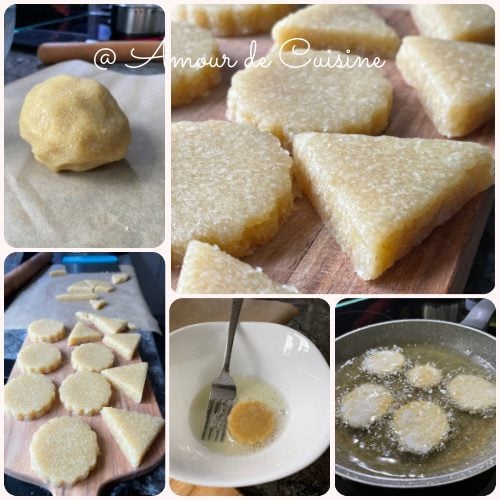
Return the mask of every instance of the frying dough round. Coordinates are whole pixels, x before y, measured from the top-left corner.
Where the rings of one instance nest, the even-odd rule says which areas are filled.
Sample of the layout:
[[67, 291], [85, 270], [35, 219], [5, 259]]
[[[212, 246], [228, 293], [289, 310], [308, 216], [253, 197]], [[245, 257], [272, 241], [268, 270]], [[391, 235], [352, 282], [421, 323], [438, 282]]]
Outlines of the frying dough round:
[[343, 397], [340, 407], [340, 414], [344, 422], [349, 426], [355, 428], [367, 428], [389, 412], [393, 402], [393, 398], [388, 390], [384, 386], [368, 383], [359, 386], [348, 393]]
[[40, 374], [24, 374], [10, 380], [5, 386], [4, 393], [4, 405], [5, 413], [19, 420], [29, 420], [37, 418], [48, 412], [52, 407], [56, 399], [56, 393], [55, 386], [48, 377]]
[[28, 345], [22, 348], [18, 355], [17, 360], [19, 367], [25, 373], [48, 373], [53, 371], [61, 365], [62, 361], [62, 355], [60, 350], [55, 346], [48, 343], [42, 342]]
[[32, 342], [48, 342], [52, 343], [61, 340], [65, 336], [66, 330], [64, 324], [60, 321], [49, 319], [40, 319], [29, 324], [28, 329], [28, 333], [29, 337]]
[[34, 86], [25, 97], [19, 120], [21, 137], [31, 145], [35, 158], [51, 170], [57, 172], [62, 170], [83, 171], [124, 158], [131, 139], [131, 133], [127, 118], [107, 88], [95, 80], [65, 75], [58, 75]]
[[244, 401], [236, 404], [230, 413], [228, 419], [228, 431], [233, 438], [240, 443], [250, 445], [260, 444], [270, 437], [276, 428], [276, 420], [273, 411], [264, 404], [258, 401]]
[[447, 393], [453, 404], [460, 409], [472, 413], [476, 413], [490, 409], [495, 407], [496, 403], [496, 388], [494, 384], [478, 376], [461, 374], [452, 379], [447, 388]]
[[87, 371], [98, 372], [112, 366], [114, 361], [114, 357], [113, 353], [110, 349], [103, 345], [95, 343], [87, 343], [79, 346], [74, 349], [71, 356], [71, 364], [74, 369], [78, 371]]
[[406, 378], [410, 385], [417, 388], [424, 389], [428, 389], [438, 385], [442, 377], [442, 373], [440, 369], [430, 365], [417, 365], [406, 372]]
[[99, 412], [102, 407], [108, 405], [111, 395], [111, 387], [109, 383], [103, 376], [98, 373], [87, 371], [74, 373], [68, 376], [61, 384], [59, 391], [60, 399], [66, 409], [78, 415], [92, 415]]
[[395, 411], [392, 423], [392, 429], [397, 440], [400, 446], [404, 451], [419, 455], [424, 455], [430, 452], [443, 442], [450, 429], [447, 416], [444, 410], [439, 406], [431, 402], [423, 401], [414, 401], [401, 407]]
[[361, 365], [361, 369], [371, 374], [382, 376], [393, 374], [401, 370], [405, 362], [405, 357], [401, 352], [394, 350], [379, 350], [366, 355]]
[[30, 446], [31, 465], [36, 474], [45, 481], [56, 487], [70, 486], [86, 478], [91, 470], [95, 467], [100, 452], [97, 441], [97, 436], [90, 426], [81, 419], [76, 417], [63, 416], [52, 419], [40, 427], [33, 436]]

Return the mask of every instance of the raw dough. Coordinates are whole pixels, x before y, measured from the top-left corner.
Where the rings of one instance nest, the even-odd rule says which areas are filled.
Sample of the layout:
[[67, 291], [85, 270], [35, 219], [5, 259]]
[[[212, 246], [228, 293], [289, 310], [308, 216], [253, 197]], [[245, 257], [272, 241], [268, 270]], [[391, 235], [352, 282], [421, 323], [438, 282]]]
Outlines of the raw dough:
[[495, 407], [496, 403], [496, 388], [494, 384], [478, 376], [461, 374], [457, 376], [448, 384], [447, 393], [453, 404], [460, 409], [472, 413], [478, 413]]
[[393, 350], [379, 350], [365, 355], [361, 367], [361, 369], [371, 374], [379, 375], [381, 376], [393, 374], [397, 372], [404, 366], [405, 358], [401, 352]]
[[24, 374], [9, 380], [4, 389], [4, 410], [6, 414], [19, 420], [29, 420], [38, 418], [48, 412], [52, 407], [56, 400], [56, 393], [55, 386], [48, 377], [40, 374]]
[[93, 300], [98, 299], [98, 295], [94, 293], [68, 293], [64, 294], [60, 294], [56, 296], [56, 299], [60, 301], [82, 301]]
[[348, 59], [351, 64], [360, 56], [350, 56], [334, 51], [318, 51], [310, 50], [305, 54], [296, 54], [291, 52], [271, 53], [268, 57], [269, 67], [257, 66], [249, 66], [233, 75], [227, 99], [228, 110], [226, 115], [230, 120], [238, 122], [249, 122], [264, 131], [271, 132], [279, 138], [283, 146], [290, 150], [295, 134], [305, 132], [340, 132], [354, 134], [378, 134], [385, 129], [389, 121], [392, 102], [392, 86], [378, 68], [354, 65], [354, 67], [314, 67], [314, 60], [335, 63], [339, 60], [344, 65]]
[[249, 255], [255, 248], [271, 239], [292, 211], [291, 167], [292, 159], [271, 134], [261, 132], [251, 125], [211, 120], [202, 122], [180, 122], [172, 124], [171, 144], [172, 192], [171, 196], [172, 258], [174, 264], [180, 264], [189, 242], [194, 239], [218, 245], [221, 249], [235, 256]]
[[83, 171], [124, 158], [131, 139], [131, 133], [127, 118], [109, 91], [101, 84], [93, 80], [66, 75], [58, 75], [34, 86], [25, 97], [20, 116], [20, 136], [31, 145], [35, 158], [51, 170], [57, 172], [63, 170]]
[[397, 440], [402, 450], [419, 455], [424, 455], [432, 451], [443, 442], [450, 429], [447, 416], [444, 410], [439, 406], [431, 402], [423, 401], [414, 401], [399, 408], [394, 414], [392, 424], [392, 429]]
[[114, 387], [137, 403], [141, 403], [143, 391], [146, 379], [148, 364], [147, 362], [141, 362], [107, 369], [102, 371], [101, 374], [107, 378], [112, 383]]
[[339, 412], [342, 419], [348, 426], [355, 428], [367, 428], [381, 418], [388, 414], [391, 409], [394, 400], [389, 391], [384, 386], [366, 383], [355, 388], [344, 396], [340, 405]]
[[92, 415], [99, 412], [101, 408], [107, 405], [111, 397], [111, 388], [109, 383], [103, 376], [98, 373], [89, 371], [84, 371], [71, 374], [61, 383], [59, 390], [59, 394], [61, 402], [67, 410], [79, 415]]
[[235, 404], [228, 417], [227, 424], [228, 431], [235, 440], [243, 444], [250, 445], [254, 445], [259, 444], [267, 440], [273, 433], [276, 427], [276, 420], [273, 411], [264, 404], [258, 401], [246, 401]]
[[72, 293], [106, 293], [114, 291], [114, 286], [110, 283], [106, 281], [100, 280], [82, 280], [71, 285], [67, 287], [67, 292]]
[[77, 322], [77, 323], [70, 333], [68, 340], [68, 345], [72, 346], [81, 344], [89, 342], [97, 342], [102, 339], [102, 334], [96, 330], [87, 326], [81, 322]]
[[162, 429], [164, 424], [164, 418], [143, 413], [123, 410], [110, 407], [106, 407], [101, 410], [101, 414], [107, 427], [117, 442], [120, 448], [133, 468], [138, 468], [141, 463], [143, 458]]
[[49, 319], [40, 319], [29, 324], [28, 329], [28, 333], [29, 337], [32, 342], [56, 342], [60, 340], [65, 336], [66, 332], [64, 324], [60, 321]]
[[442, 377], [442, 373], [440, 369], [430, 365], [417, 365], [406, 372], [406, 378], [409, 383], [414, 387], [424, 389], [428, 389], [438, 385]]
[[89, 302], [90, 304], [95, 310], [99, 310], [105, 307], [108, 303], [107, 301], [100, 299], [98, 300], [90, 300]]
[[31, 466], [39, 477], [56, 487], [70, 486], [86, 478], [91, 470], [95, 467], [100, 452], [97, 441], [97, 436], [90, 426], [81, 419], [76, 417], [62, 416], [51, 420], [40, 427], [33, 436], [30, 446]]
[[180, 273], [176, 292], [183, 293], [286, 293], [298, 293], [297, 289], [289, 285], [281, 285], [272, 281], [260, 268], [256, 269], [220, 250], [217, 246], [192, 240], [188, 245]]
[[127, 330], [128, 326], [127, 321], [119, 318], [113, 318], [107, 317], [93, 313], [83, 312], [78, 312], [74, 315], [80, 320], [91, 324], [100, 331], [105, 334], [115, 333], [119, 333]]
[[62, 357], [61, 352], [55, 345], [40, 342], [23, 347], [19, 353], [17, 359], [18, 364], [21, 370], [25, 373], [48, 373], [57, 369], [62, 364]]
[[114, 361], [114, 356], [111, 350], [103, 345], [96, 343], [89, 343], [78, 346], [74, 349], [71, 356], [71, 364], [74, 369], [78, 371], [88, 371], [99, 372], [112, 366]]
[[114, 274], [111, 276], [111, 280], [113, 284], [114, 285], [124, 283], [129, 280], [130, 276], [126, 273], [116, 273], [118, 274]]
[[141, 338], [141, 334], [137, 333], [123, 333], [119, 334], [109, 334], [103, 337], [103, 343], [111, 349], [112, 349], [116, 352], [121, 356], [130, 361], [133, 357], [139, 344]]
[[58, 268], [50, 271], [49, 274], [52, 277], [58, 277], [65, 276], [68, 274], [65, 268]]
[[427, 237], [435, 227], [450, 219], [466, 202], [493, 183], [493, 159], [488, 147], [474, 143], [431, 139], [409, 139], [385, 136], [377, 137], [354, 135], [309, 133], [297, 136], [294, 142], [294, 174], [326, 226], [331, 230], [342, 250], [349, 254], [354, 269], [363, 280], [376, 278]]
[[219, 49], [217, 42], [210, 32], [202, 28], [185, 23], [172, 22], [171, 77], [171, 106], [180, 106], [208, 93], [209, 90], [221, 81], [221, 72], [218, 66]]

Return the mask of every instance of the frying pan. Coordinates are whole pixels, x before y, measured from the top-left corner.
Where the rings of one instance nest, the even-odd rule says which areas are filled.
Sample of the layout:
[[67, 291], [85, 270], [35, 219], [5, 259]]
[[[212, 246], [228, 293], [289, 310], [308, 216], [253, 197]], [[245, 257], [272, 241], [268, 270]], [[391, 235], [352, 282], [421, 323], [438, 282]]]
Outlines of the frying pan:
[[[477, 304], [460, 324], [442, 321], [413, 319], [391, 321], [363, 327], [340, 336], [335, 343], [335, 355], [336, 371], [348, 360], [365, 352], [370, 349], [388, 345], [399, 345], [421, 343], [431, 343], [459, 351], [470, 356], [477, 356], [496, 369], [495, 358], [496, 343], [495, 338], [479, 329], [484, 327], [495, 310], [491, 302], [485, 299]], [[390, 477], [374, 470], [368, 471], [361, 468], [347, 458], [347, 454], [341, 449], [336, 449], [336, 473], [347, 479], [375, 486], [399, 488], [417, 488], [443, 485], [466, 479], [495, 466], [495, 441], [488, 444], [489, 449], [479, 457], [467, 457], [462, 464], [451, 472], [433, 476], [404, 478], [398, 477]]]

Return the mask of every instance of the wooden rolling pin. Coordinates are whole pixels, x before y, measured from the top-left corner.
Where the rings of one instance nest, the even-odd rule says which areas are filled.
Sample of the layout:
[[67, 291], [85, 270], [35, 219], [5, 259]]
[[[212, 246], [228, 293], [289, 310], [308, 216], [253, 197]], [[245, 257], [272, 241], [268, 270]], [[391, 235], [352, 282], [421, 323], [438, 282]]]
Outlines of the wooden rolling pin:
[[158, 56], [154, 60], [160, 62], [163, 55], [162, 41], [110, 41], [106, 42], [93, 42], [89, 43], [81, 42], [73, 42], [45, 43], [40, 45], [37, 52], [38, 57], [43, 64], [50, 64], [68, 60], [77, 59], [91, 62], [95, 61], [101, 67], [113, 62], [135, 62], [140, 63], [153, 56]]
[[16, 268], [4, 276], [4, 296], [7, 297], [19, 289], [34, 276], [47, 266], [51, 261], [53, 254], [48, 252], [43, 253], [38, 253]]

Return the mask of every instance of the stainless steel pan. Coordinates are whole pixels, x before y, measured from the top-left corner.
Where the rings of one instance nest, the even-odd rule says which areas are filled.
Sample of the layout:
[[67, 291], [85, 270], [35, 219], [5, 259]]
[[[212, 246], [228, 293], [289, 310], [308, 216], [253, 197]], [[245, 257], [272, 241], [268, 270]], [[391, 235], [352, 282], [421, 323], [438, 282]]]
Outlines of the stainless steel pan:
[[[369, 349], [387, 345], [401, 345], [420, 342], [437, 344], [477, 356], [496, 368], [495, 357], [496, 342], [494, 337], [474, 327], [482, 328], [494, 311], [494, 305], [486, 299], [478, 303], [461, 324], [432, 320], [403, 320], [381, 323], [361, 328], [345, 334], [338, 338], [335, 343], [335, 359], [336, 369], [351, 358], [362, 354]], [[479, 458], [469, 457], [452, 472], [435, 476], [404, 478], [394, 478], [375, 471], [367, 473], [366, 469], [357, 468], [353, 462], [347, 459], [347, 454], [341, 449], [336, 449], [336, 473], [345, 478], [355, 481], [376, 486], [400, 488], [411, 488], [437, 486], [463, 480], [487, 470], [495, 465], [495, 442], [490, 442], [488, 451]]]

